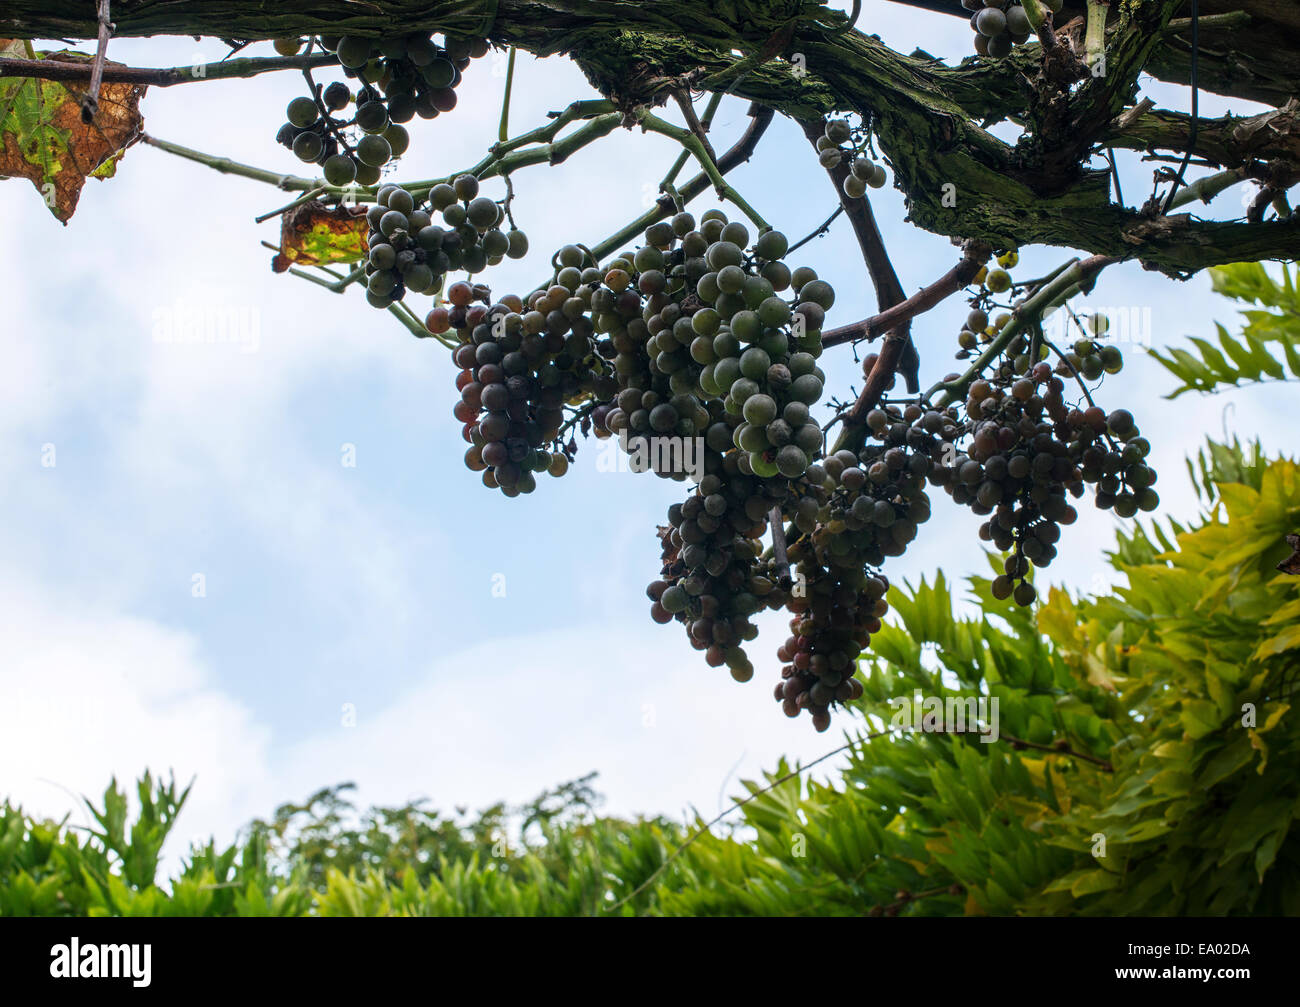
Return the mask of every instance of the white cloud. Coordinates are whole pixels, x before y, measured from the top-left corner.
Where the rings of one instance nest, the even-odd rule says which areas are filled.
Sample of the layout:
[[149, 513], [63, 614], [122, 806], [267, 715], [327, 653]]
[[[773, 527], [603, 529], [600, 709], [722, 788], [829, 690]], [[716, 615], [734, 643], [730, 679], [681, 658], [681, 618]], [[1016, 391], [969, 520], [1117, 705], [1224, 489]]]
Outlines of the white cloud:
[[216, 686], [192, 635], [109, 610], [68, 610], [66, 602], [39, 594], [29, 585], [8, 578], [0, 583], [0, 694], [5, 695], [0, 731], [0, 773], [8, 798], [35, 813], [57, 817], [72, 811], [74, 824], [89, 824], [78, 798], [83, 794], [97, 801], [112, 775], [133, 794], [132, 782], [146, 767], [158, 774], [173, 770], [182, 785], [196, 774], [199, 779], [176, 830], [182, 847], [192, 838], [216, 834], [230, 838], [232, 825], [265, 809], [272, 798], [267, 776], [268, 729], [255, 723], [245, 707]]
[[389, 706], [373, 711], [358, 703], [356, 725], [320, 733], [286, 753], [278, 783], [289, 797], [303, 794], [325, 781], [356, 781], [363, 800], [391, 803], [426, 795], [444, 809], [460, 803], [478, 808], [499, 799], [522, 801], [557, 783], [599, 770], [598, 789], [611, 797], [608, 811], [626, 814], [664, 812], [674, 816], [693, 805], [708, 816], [720, 809], [720, 792], [729, 797], [741, 792], [737, 777], [757, 778], [783, 754], [809, 760], [842, 743], [838, 731], [816, 736], [807, 717], [787, 722], [771, 695], [779, 674], [770, 639], [750, 646], [757, 670], [752, 682], [738, 686], [724, 669], [709, 668], [686, 644], [679, 625], [633, 629], [595, 624], [570, 626], [526, 637], [505, 636], [440, 657]]

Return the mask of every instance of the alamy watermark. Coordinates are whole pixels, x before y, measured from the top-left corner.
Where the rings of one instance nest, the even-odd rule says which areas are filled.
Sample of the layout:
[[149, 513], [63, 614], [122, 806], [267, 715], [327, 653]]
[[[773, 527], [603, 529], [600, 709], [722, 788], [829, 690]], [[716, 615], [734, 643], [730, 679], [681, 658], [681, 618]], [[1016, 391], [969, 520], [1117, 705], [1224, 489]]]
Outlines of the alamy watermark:
[[243, 353], [254, 353], [260, 348], [261, 314], [257, 307], [245, 305], [222, 306], [185, 301], [178, 299], [171, 304], [154, 308], [152, 334], [154, 343], [171, 345], [222, 344], [235, 346]]
[[1072, 306], [1075, 315], [1083, 325], [1082, 332], [1068, 311], [1060, 308], [1044, 319], [1044, 333], [1048, 339], [1058, 344], [1086, 337], [1103, 344], [1133, 344], [1150, 348], [1152, 344], [1152, 306], [1087, 306]]
[[944, 696], [925, 695], [917, 689], [912, 696], [892, 697], [887, 701], [894, 710], [890, 720], [890, 729], [912, 732], [917, 731], [929, 733], [978, 733], [982, 743], [994, 743], [1000, 738], [999, 717], [999, 699], [995, 697], [950, 695]]
[[626, 429], [619, 432], [617, 440], [610, 438], [601, 443], [596, 463], [597, 472], [643, 472], [652, 470], [662, 475], [685, 475], [698, 482], [704, 475], [705, 439], [698, 436], [637, 436], [629, 439]]
[[50, 975], [54, 978], [123, 978], [131, 980], [133, 986], [138, 988], [149, 987], [151, 980], [151, 944], [81, 944], [78, 938], [73, 937], [68, 944], [56, 944], [51, 947]]

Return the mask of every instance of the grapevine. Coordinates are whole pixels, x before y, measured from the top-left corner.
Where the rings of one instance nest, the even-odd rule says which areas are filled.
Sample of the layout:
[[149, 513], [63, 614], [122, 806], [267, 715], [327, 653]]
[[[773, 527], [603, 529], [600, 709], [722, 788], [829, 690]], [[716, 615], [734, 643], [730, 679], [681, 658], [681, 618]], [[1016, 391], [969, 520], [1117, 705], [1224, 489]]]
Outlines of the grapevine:
[[[706, 664], [749, 682], [760, 613], [781, 611], [791, 632], [774, 650], [782, 670], [773, 695], [788, 717], [807, 711], [817, 731], [863, 691], [853, 672], [889, 610], [889, 567], [923, 531], [936, 489], [972, 516], [978, 538], [1001, 556], [991, 594], [1027, 607], [1039, 599], [1034, 572], [1050, 565], [1086, 503], [1126, 519], [1160, 506], [1150, 446], [1130, 409], [1102, 407], [1104, 383], [1126, 364], [1103, 314], [1076, 315], [1070, 300], [1092, 290], [1102, 270], [1131, 257], [1176, 274], [1208, 243], [1205, 220], [1173, 224], [1168, 209], [1248, 179], [1261, 186], [1245, 227], [1260, 225], [1265, 205], [1279, 208], [1273, 230], [1247, 248], [1286, 249], [1285, 192], [1300, 176], [1290, 149], [1254, 137], [1292, 136], [1293, 123], [1212, 129], [1198, 146], [1200, 121], [1154, 116], [1126, 99], [1146, 56], [1107, 37], [1152, 38], [1173, 32], [1166, 4], [1088, 5], [1087, 64], [1076, 58], [1072, 27], [1053, 25], [1063, 0], [953, 0], [952, 13], [970, 12], [974, 51], [960, 78], [921, 54], [892, 62], [835, 13], [814, 9], [761, 34], [747, 30], [697, 65], [642, 65], [615, 82], [590, 55], [582, 67], [600, 91], [514, 138], [507, 136], [516, 52], [564, 49], [544, 4], [525, 27], [444, 11], [447, 25], [366, 27], [276, 39], [277, 60], [243, 63], [248, 75], [293, 64], [307, 90], [290, 98], [276, 140], [321, 177], [297, 178], [146, 138], [155, 147], [298, 194], [263, 220], [318, 207], [359, 228], [347, 272], [284, 268], [339, 293], [353, 289], [450, 354], [465, 467], [489, 489], [517, 498], [572, 469], [581, 437], [613, 442], [637, 470], [682, 484], [657, 533], [660, 560], [647, 589], [651, 620], [679, 626]], [[515, 204], [517, 173], [535, 164], [557, 165], [617, 128], [639, 129], [673, 145], [674, 159], [652, 204], [603, 242], [574, 231], [540, 266], [533, 289], [494, 290], [492, 267], [530, 256], [526, 202]], [[835, 210], [814, 233], [793, 242], [741, 196], [729, 173], [752, 154], [777, 109], [796, 118], [834, 184]], [[494, 48], [510, 51], [497, 141], [471, 166], [440, 165], [443, 178], [393, 180], [420, 124], [453, 113], [465, 75]], [[1088, 160], [1114, 144], [1200, 157], [1228, 170], [1175, 196], [1183, 173], [1159, 175], [1145, 209], [1088, 205], [1077, 186], [1105, 187]], [[911, 218], [962, 245], [961, 263], [910, 297], [891, 264], [868, 200], [891, 183], [905, 192]], [[788, 261], [839, 220], [851, 225], [878, 294], [879, 314], [828, 324], [843, 301], [811, 265]], [[1051, 241], [1083, 207], [1112, 214], [1123, 234], [1040, 278], [1018, 280], [1019, 241]], [[828, 393], [823, 353], [876, 340], [863, 358], [862, 387], [842, 399]], [[710, 131], [726, 94], [749, 97], [751, 126], [733, 149], [718, 156]], [[968, 303], [957, 333], [921, 332], [923, 314], [964, 289]], [[919, 352], [952, 354], [961, 368], [922, 393], [916, 381]], [[847, 71], [830, 60], [805, 87], [795, 39], [818, 58], [835, 51], [853, 59]], [[1018, 145], [1002, 144], [985, 127], [1005, 120], [1027, 125]], [[1053, 311], [1071, 319], [1070, 339], [1048, 339]], [[695, 213], [690, 204], [709, 190], [728, 208]], [[94, 72], [130, 83], [141, 72], [102, 64]], [[598, 35], [583, 4], [563, 14]], [[675, 102], [683, 127], [657, 115]], [[958, 81], [950, 93], [934, 91], [933, 81]], [[853, 92], [854, 73], [875, 90]], [[709, 95], [701, 116], [691, 94]], [[859, 50], [835, 49], [843, 35]], [[692, 159], [700, 174], [679, 177]]]

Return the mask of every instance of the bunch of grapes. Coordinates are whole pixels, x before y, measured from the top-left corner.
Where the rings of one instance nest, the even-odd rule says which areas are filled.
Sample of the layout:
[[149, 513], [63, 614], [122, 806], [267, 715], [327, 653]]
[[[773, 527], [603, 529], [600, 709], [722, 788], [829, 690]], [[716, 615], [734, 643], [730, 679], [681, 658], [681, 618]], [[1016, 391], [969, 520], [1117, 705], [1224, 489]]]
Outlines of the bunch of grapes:
[[973, 355], [979, 346], [991, 342], [1012, 319], [1011, 312], [1003, 311], [991, 316], [995, 295], [1011, 291], [1014, 285], [1010, 272], [1019, 262], [1018, 251], [1010, 250], [999, 254], [995, 268], [982, 267], [972, 281], [979, 285], [979, 291], [972, 299], [972, 308], [958, 335], [959, 349], [955, 357], [965, 359]]
[[[479, 182], [472, 174], [458, 176], [453, 183], [441, 183], [430, 190], [427, 204], [399, 185], [382, 186], [368, 212], [367, 298], [374, 307], [385, 308], [404, 297], [407, 290], [429, 295], [441, 290], [446, 273], [460, 270], [472, 275], [509, 257], [517, 258], [526, 253], [527, 240], [522, 231], [503, 232], [499, 226], [506, 218], [502, 206], [489, 197], [479, 195]], [[431, 211], [441, 213], [442, 224], [434, 224]]]
[[1065, 353], [1064, 358], [1057, 368], [1057, 373], [1067, 377], [1077, 375], [1086, 381], [1097, 381], [1105, 374], [1117, 374], [1123, 368], [1123, 355], [1118, 347], [1103, 341], [1109, 329], [1109, 321], [1104, 315], [1094, 314], [1086, 320], [1088, 334], [1075, 341], [1071, 350]]
[[888, 176], [883, 165], [866, 156], [866, 142], [865, 131], [859, 130], [855, 131], [847, 120], [831, 118], [827, 120], [823, 135], [817, 139], [816, 147], [819, 153], [819, 161], [824, 168], [829, 169], [847, 161], [851, 170], [842, 183], [844, 194], [853, 199], [864, 197], [867, 188], [882, 188], [886, 183]]
[[779, 607], [786, 598], [762, 557], [760, 541], [768, 526], [769, 511], [785, 497], [788, 488], [776, 481], [747, 476], [739, 470], [737, 453], [708, 453], [705, 476], [685, 502], [669, 507], [669, 526], [661, 531], [664, 561], [660, 578], [648, 586], [652, 618], [660, 624], [676, 619], [686, 626], [692, 646], [703, 651], [709, 666], [727, 665], [733, 678], [740, 683], [751, 680], [754, 668], [742, 645], [756, 637], [758, 631], [751, 618], [766, 607]]
[[956, 502], [989, 519], [980, 527], [980, 538], [1009, 553], [1004, 574], [994, 579], [992, 589], [996, 598], [1012, 597], [1019, 605], [1032, 605], [1037, 593], [1028, 578], [1031, 566], [1046, 567], [1056, 556], [1061, 525], [1073, 524], [1078, 514], [1066, 496], [1082, 497], [1085, 483], [1097, 484], [1096, 505], [1125, 517], [1157, 507], [1159, 498], [1151, 488], [1157, 474], [1143, 462], [1150, 449], [1127, 410], [1118, 410], [1109, 416], [1093, 405], [1083, 411], [1066, 406], [1063, 383], [1046, 362], [1038, 362], [1025, 375], [1008, 382], [974, 380], [967, 394], [963, 432], [972, 435], [968, 452], [956, 455], [951, 464], [932, 471], [931, 480], [945, 487]]
[[[706, 396], [721, 397], [726, 412], [743, 420], [733, 429], [732, 443], [741, 450], [740, 471], [768, 478], [798, 479], [821, 450], [824, 436], [809, 410], [821, 397], [826, 376], [816, 362], [821, 353], [821, 327], [835, 297], [833, 289], [810, 268], [800, 267], [791, 272], [782, 259], [789, 241], [778, 231], [764, 231], [747, 254], [748, 232], [743, 223], [726, 223], [720, 214], [704, 219], [697, 240], [683, 239], [687, 275], [705, 270], [694, 282], [694, 299], [698, 304], [678, 339], [689, 340], [689, 356], [702, 367], [698, 381]], [[787, 300], [777, 294], [788, 289], [793, 295]], [[703, 251], [699, 258], [689, 253]]]
[[871, 439], [858, 452], [843, 448], [809, 469], [809, 482], [818, 484], [818, 496], [806, 496], [794, 507], [794, 527], [804, 534], [790, 547], [790, 559], [797, 562], [798, 584], [785, 605], [792, 612], [791, 635], [776, 653], [785, 666], [774, 696], [789, 717], [809, 709], [818, 732], [828, 729], [831, 705], [860, 697], [862, 685], [852, 678], [857, 661], [887, 610], [888, 579], [878, 571], [888, 557], [900, 556], [932, 512], [925, 484], [944, 443], [918, 422], [924, 416], [919, 406], [909, 405], [904, 413], [894, 406], [872, 410], [866, 418]]
[[[403, 125], [417, 115], [429, 119], [456, 106], [456, 88], [471, 59], [485, 55], [490, 45], [486, 40], [447, 38], [443, 47], [433, 42], [429, 32], [375, 39], [350, 36], [327, 36], [320, 39], [321, 47], [337, 55], [346, 75], [363, 82], [354, 96], [346, 83], [334, 82], [310, 96], [292, 99], [286, 110], [287, 121], [276, 137], [302, 160], [322, 165], [324, 178], [333, 186], [377, 183], [383, 166], [406, 151], [410, 137]], [[276, 48], [283, 53], [299, 50], [299, 40], [280, 40]], [[354, 144], [341, 139], [352, 126], [360, 135]], [[355, 109], [351, 120], [337, 114], [355, 102]]]
[[[974, 48], [979, 55], [1000, 58], [1010, 54], [1014, 45], [1026, 43], [1034, 33], [1030, 20], [1022, 4], [1013, 0], [962, 0], [963, 7], [974, 12], [971, 19], [971, 27], [975, 31]], [[1059, 13], [1063, 6], [1063, 0], [1042, 0], [1043, 6], [1053, 13]]]
[[645, 246], [612, 260], [593, 298], [598, 330], [604, 335], [600, 349], [610, 359], [620, 387], [612, 401], [597, 408], [594, 420], [609, 433], [620, 436], [620, 444], [637, 457], [647, 459], [651, 469], [661, 476], [681, 481], [687, 477], [682, 465], [674, 463], [672, 452], [652, 450], [656, 438], [674, 437], [687, 438], [703, 437], [708, 427], [722, 417], [719, 407], [711, 410], [700, 384], [701, 367], [686, 350], [693, 335], [689, 313], [695, 301], [687, 298], [680, 258], [670, 249], [678, 233], [687, 234], [694, 232], [694, 216], [685, 213], [647, 229]]
[[464, 458], [471, 471], [481, 471], [484, 484], [512, 497], [535, 490], [537, 473], [562, 476], [568, 469], [571, 451], [557, 442], [565, 419], [564, 404], [573, 398], [607, 390], [613, 379], [602, 376], [595, 354], [589, 322], [581, 315], [558, 324], [550, 293], [526, 303], [510, 294], [489, 307], [472, 303], [476, 291], [463, 281], [448, 288], [448, 307], [436, 307], [431, 313], [430, 328], [454, 329], [461, 343], [452, 356], [460, 371], [456, 383], [462, 397], [453, 410], [470, 445]]
[[[594, 329], [603, 336], [599, 350], [611, 361], [619, 383], [619, 395], [592, 414], [597, 426], [620, 436], [629, 450], [657, 436], [703, 436], [709, 449], [721, 453], [740, 446], [739, 472], [762, 477], [798, 478], [821, 448], [822, 434], [807, 408], [821, 398], [825, 377], [815, 360], [821, 353], [820, 329], [835, 292], [810, 269], [791, 270], [781, 259], [789, 243], [779, 231], [765, 231], [748, 252], [749, 229], [713, 209], [702, 216], [697, 230], [694, 216], [684, 212], [647, 229], [643, 247], [612, 260], [590, 297]], [[582, 250], [573, 247], [570, 259], [562, 248], [559, 259], [577, 276]], [[788, 301], [776, 295], [793, 287], [796, 294]], [[680, 469], [659, 472], [681, 480]]]

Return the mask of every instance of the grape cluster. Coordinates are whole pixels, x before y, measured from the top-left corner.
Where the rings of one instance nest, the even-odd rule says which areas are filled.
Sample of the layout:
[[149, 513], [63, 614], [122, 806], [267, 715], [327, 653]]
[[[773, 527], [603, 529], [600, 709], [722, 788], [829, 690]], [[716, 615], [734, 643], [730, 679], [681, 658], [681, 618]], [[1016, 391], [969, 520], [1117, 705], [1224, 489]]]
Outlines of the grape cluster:
[[791, 561], [797, 563], [799, 589], [792, 590], [786, 607], [792, 612], [791, 635], [776, 653], [785, 666], [774, 696], [789, 717], [808, 709], [818, 732], [828, 728], [832, 703], [856, 700], [863, 689], [852, 676], [858, 659], [887, 610], [888, 579], [878, 571], [888, 557], [900, 556], [932, 513], [925, 482], [942, 450], [942, 442], [918, 423], [923, 411], [913, 404], [903, 413], [894, 405], [870, 411], [867, 420], [871, 439], [858, 451], [840, 449], [809, 470], [809, 482], [819, 483], [819, 495], [803, 497], [793, 509], [794, 527], [804, 535], [790, 546]]
[[[1014, 45], [1025, 44], [1034, 33], [1034, 29], [1022, 4], [1013, 0], [962, 0], [963, 7], [972, 11], [971, 26], [975, 32], [974, 47], [978, 55], [999, 58], [1009, 55]], [[1063, 0], [1042, 0], [1043, 6], [1053, 13], [1059, 13], [1063, 6]]]
[[[697, 230], [694, 216], [684, 212], [647, 229], [643, 247], [612, 260], [590, 298], [601, 353], [610, 360], [619, 383], [619, 394], [592, 416], [607, 432], [620, 435], [631, 451], [641, 441], [658, 436], [703, 436], [709, 449], [721, 454], [740, 446], [739, 471], [746, 476], [798, 478], [821, 448], [822, 434], [807, 408], [820, 399], [826, 377], [815, 361], [821, 352], [820, 329], [835, 292], [809, 268], [790, 269], [782, 260], [789, 242], [779, 231], [764, 231], [749, 250], [749, 229], [714, 209], [703, 214]], [[682, 479], [680, 470], [659, 473]], [[789, 301], [777, 295], [792, 290]], [[574, 247], [572, 261], [583, 253]]]
[[456, 383], [462, 397], [453, 410], [470, 445], [464, 458], [469, 469], [482, 472], [483, 483], [512, 497], [535, 490], [537, 473], [547, 472], [558, 477], [568, 471], [570, 453], [557, 440], [565, 420], [564, 403], [575, 397], [609, 390], [612, 379], [602, 376], [594, 354], [589, 321], [582, 314], [570, 319], [558, 310], [570, 292], [547, 291], [542, 297], [530, 297], [528, 304], [511, 294], [489, 307], [472, 303], [477, 291], [464, 281], [448, 288], [448, 307], [436, 307], [431, 313], [433, 326], [454, 330], [460, 342], [452, 357], [460, 370]]
[[[474, 274], [509, 257], [520, 258], [527, 250], [527, 238], [521, 230], [502, 231], [499, 225], [506, 220], [503, 207], [489, 197], [479, 195], [479, 182], [473, 175], [466, 174], [431, 188], [427, 204], [399, 185], [382, 186], [368, 211], [367, 298], [374, 307], [385, 308], [404, 297], [406, 290], [429, 295], [441, 290], [446, 273], [458, 271]], [[434, 224], [431, 211], [441, 214], [442, 224]]]
[[888, 176], [884, 166], [865, 155], [865, 140], [860, 131], [855, 132], [848, 120], [831, 118], [826, 121], [823, 135], [818, 138], [816, 145], [821, 165], [829, 170], [846, 161], [851, 169], [842, 184], [844, 194], [853, 199], [863, 198], [868, 187], [880, 189], [886, 184]]
[[1117, 346], [1103, 342], [1109, 329], [1109, 321], [1104, 315], [1096, 314], [1089, 317], [1086, 322], [1089, 334], [1075, 341], [1071, 350], [1067, 352], [1057, 368], [1057, 373], [1067, 376], [1077, 375], [1086, 381], [1097, 381], [1105, 374], [1117, 374], [1123, 368], [1123, 354]]
[[706, 473], [688, 499], [669, 508], [669, 526], [661, 530], [664, 561], [660, 578], [648, 586], [652, 618], [660, 624], [676, 619], [686, 626], [691, 645], [703, 652], [710, 667], [727, 666], [736, 682], [747, 682], [755, 670], [742, 645], [759, 633], [751, 618], [765, 608], [777, 608], [787, 599], [768, 563], [763, 562], [760, 540], [768, 526], [769, 512], [786, 498], [790, 489], [780, 481], [748, 476], [740, 470], [738, 452], [723, 453], [711, 452], [707, 455]]
[[1019, 262], [1018, 251], [1010, 250], [999, 255], [995, 268], [982, 267], [972, 281], [980, 286], [978, 292], [972, 300], [972, 309], [963, 324], [958, 336], [959, 349], [956, 356], [959, 360], [971, 357], [981, 344], [986, 344], [992, 341], [1012, 319], [1011, 312], [1003, 311], [991, 316], [994, 296], [1011, 290], [1014, 285], [1010, 272]]
[[[1083, 411], [1066, 406], [1063, 383], [1046, 362], [1035, 363], [1025, 375], [1009, 381], [976, 380], [970, 384], [965, 403], [966, 420], [959, 434], [970, 434], [969, 449], [931, 472], [931, 481], [944, 486], [956, 502], [989, 519], [980, 527], [980, 537], [1009, 555], [991, 590], [998, 599], [1013, 598], [1020, 605], [1033, 604], [1037, 592], [1028, 579], [1031, 567], [1046, 567], [1056, 556], [1061, 526], [1075, 523], [1077, 512], [1066, 497], [1082, 497], [1085, 483], [1097, 483], [1096, 503], [1126, 517], [1159, 504], [1154, 490], [1155, 472], [1143, 463], [1150, 446], [1138, 434], [1132, 415], [1120, 409], [1109, 417], [1094, 405]], [[951, 408], [941, 423], [948, 427], [955, 418]], [[1127, 442], [1122, 448], [1112, 442], [1113, 436]]]
[[[377, 183], [383, 166], [406, 151], [410, 136], [403, 125], [417, 115], [429, 119], [456, 106], [456, 88], [471, 59], [485, 55], [489, 47], [487, 40], [447, 38], [440, 47], [427, 32], [376, 39], [353, 36], [325, 36], [319, 40], [322, 48], [336, 53], [346, 75], [362, 82], [354, 97], [346, 83], [334, 82], [308, 97], [293, 98], [286, 110], [287, 121], [276, 137], [303, 161], [321, 164], [326, 181], [335, 186]], [[298, 40], [277, 40], [276, 49], [284, 54], [299, 50]], [[356, 143], [342, 142], [344, 131], [355, 126]], [[334, 115], [355, 102], [352, 119]]]

